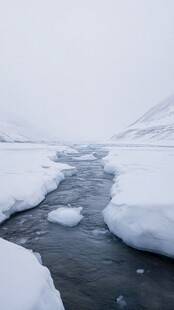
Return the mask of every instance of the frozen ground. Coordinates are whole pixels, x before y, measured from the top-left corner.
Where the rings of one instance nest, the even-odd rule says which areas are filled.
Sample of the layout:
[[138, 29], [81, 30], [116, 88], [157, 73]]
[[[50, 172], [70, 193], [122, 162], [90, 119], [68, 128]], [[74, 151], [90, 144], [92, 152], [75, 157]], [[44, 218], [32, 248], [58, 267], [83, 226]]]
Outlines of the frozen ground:
[[0, 294], [0, 309], [5, 310], [64, 310], [64, 309], [59, 292], [55, 288], [49, 270], [41, 265], [36, 257], [32, 252], [12, 243], [0, 238], [0, 248], [1, 252], [0, 259], [0, 281], [1, 285]]
[[66, 164], [58, 163], [58, 155], [62, 152], [65, 154], [73, 151], [74, 150], [66, 146], [52, 146], [41, 144], [16, 144], [0, 143], [0, 222], [1, 222], [8, 218], [13, 213], [34, 207], [40, 203], [44, 199], [46, 194], [57, 188], [58, 184], [64, 179], [66, 175], [71, 175], [75, 172], [74, 168]]
[[174, 165], [174, 148], [155, 147], [151, 148], [147, 147], [117, 147], [108, 154], [103, 160], [104, 168], [105, 172], [114, 173], [114, 184], [111, 190], [111, 195], [112, 199], [107, 208], [103, 211], [104, 219], [109, 228], [114, 234], [122, 239], [127, 244], [138, 249], [151, 251], [172, 257], [174, 257], [174, 249], [173, 245], [174, 241], [174, 194], [173, 187]]

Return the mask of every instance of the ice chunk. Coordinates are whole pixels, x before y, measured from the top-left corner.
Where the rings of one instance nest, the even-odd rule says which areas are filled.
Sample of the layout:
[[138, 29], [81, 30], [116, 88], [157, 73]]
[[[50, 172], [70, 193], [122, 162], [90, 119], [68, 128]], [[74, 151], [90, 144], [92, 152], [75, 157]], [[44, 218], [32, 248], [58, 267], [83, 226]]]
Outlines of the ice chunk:
[[137, 269], [136, 273], [137, 271], [137, 274], [143, 274], [144, 273], [144, 269]]
[[82, 209], [83, 209], [82, 207], [74, 208], [61, 207], [53, 211], [48, 214], [48, 220], [51, 222], [60, 224], [66, 226], [71, 227], [75, 226], [80, 222], [83, 217], [81, 214]]
[[40, 236], [43, 235], [44, 235], [48, 232], [46, 231], [36, 231], [36, 235]]
[[83, 155], [78, 157], [73, 157], [74, 160], [83, 161], [92, 161], [98, 159], [94, 156], [93, 152], [92, 154]]
[[27, 242], [29, 238], [25, 237], [20, 237], [22, 238], [17, 238], [15, 239], [15, 243], [20, 244], [18, 245], [23, 245]]
[[109, 230], [103, 229], [98, 230], [100, 229], [94, 229], [93, 231], [92, 229], [92, 233], [97, 236], [100, 235], [106, 234], [108, 231]]
[[118, 304], [120, 309], [124, 308], [127, 304], [126, 301], [125, 301], [123, 296], [121, 294], [117, 299], [117, 304]]

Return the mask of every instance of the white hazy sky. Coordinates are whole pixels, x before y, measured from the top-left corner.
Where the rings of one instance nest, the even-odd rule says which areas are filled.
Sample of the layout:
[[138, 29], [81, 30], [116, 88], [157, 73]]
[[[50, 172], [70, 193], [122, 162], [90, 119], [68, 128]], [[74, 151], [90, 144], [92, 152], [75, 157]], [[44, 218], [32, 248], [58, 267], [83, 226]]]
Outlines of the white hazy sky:
[[0, 0], [0, 110], [1, 118], [4, 113], [14, 115], [25, 119], [35, 126], [52, 132], [62, 139], [106, 139], [122, 129], [135, 120], [155, 104], [174, 93], [174, 0]]

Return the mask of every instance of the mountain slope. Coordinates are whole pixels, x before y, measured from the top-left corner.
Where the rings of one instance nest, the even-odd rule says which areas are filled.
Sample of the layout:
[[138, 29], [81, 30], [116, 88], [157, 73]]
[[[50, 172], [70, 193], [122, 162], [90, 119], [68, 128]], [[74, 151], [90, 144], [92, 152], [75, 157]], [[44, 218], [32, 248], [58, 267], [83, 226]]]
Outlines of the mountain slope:
[[33, 128], [33, 127], [26, 124], [20, 125], [6, 121], [0, 121], [0, 142], [39, 142], [43, 141], [54, 140], [48, 134], [37, 132], [39, 131]]
[[125, 142], [132, 141], [138, 142], [163, 141], [174, 141], [174, 94], [172, 96], [156, 105], [152, 108], [139, 119], [128, 127], [122, 132], [113, 136], [110, 141], [127, 141]]

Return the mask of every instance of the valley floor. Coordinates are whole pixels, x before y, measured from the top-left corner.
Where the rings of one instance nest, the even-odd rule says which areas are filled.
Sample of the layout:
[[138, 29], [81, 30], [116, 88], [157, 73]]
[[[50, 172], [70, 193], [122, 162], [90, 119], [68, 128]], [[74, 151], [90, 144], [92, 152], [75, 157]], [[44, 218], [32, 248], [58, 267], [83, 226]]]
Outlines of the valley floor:
[[[1, 226], [1, 237], [30, 249], [41, 254], [43, 264], [49, 268], [56, 287], [60, 292], [66, 310], [87, 310], [91, 309], [100, 310], [129, 309], [133, 310], [146, 309], [171, 310], [174, 306], [173, 290], [174, 286], [174, 270], [173, 260], [158, 255], [136, 250], [128, 246], [110, 232], [104, 222], [102, 212], [110, 202], [110, 190], [113, 183], [113, 175], [104, 173], [101, 163], [102, 158], [108, 153], [101, 145], [94, 146], [74, 146], [79, 152], [59, 157], [59, 162], [68, 164], [75, 167], [77, 171], [75, 175], [65, 178], [56, 190], [47, 195], [43, 202], [36, 208], [16, 214]], [[115, 182], [118, 176], [118, 160], [123, 160], [124, 166], [120, 172], [124, 176], [130, 169], [140, 174], [139, 158], [135, 158], [136, 150], [131, 149], [133, 157], [124, 155], [124, 149], [117, 148], [104, 160], [105, 170], [111, 173], [115, 173]], [[69, 228], [52, 223], [46, 219], [49, 212], [59, 207], [64, 207], [68, 205], [75, 207], [83, 207], [82, 213], [84, 217], [77, 227]], [[171, 163], [162, 156], [154, 168], [150, 165], [150, 171], [160, 171], [159, 163], [167, 162], [169, 167]], [[112, 206], [115, 202], [115, 185], [112, 191]], [[146, 151], [143, 161], [151, 163]], [[125, 189], [123, 180], [120, 186], [120, 192]], [[147, 172], [147, 166], [143, 165], [141, 171]], [[167, 155], [172, 160], [173, 149]], [[141, 193], [138, 189], [134, 194], [140, 197]], [[131, 179], [130, 189], [134, 189], [134, 184]], [[90, 157], [93, 152], [96, 159]], [[85, 155], [91, 155], [84, 160]], [[131, 158], [136, 160], [130, 163]], [[120, 226], [122, 223], [120, 218]]]

